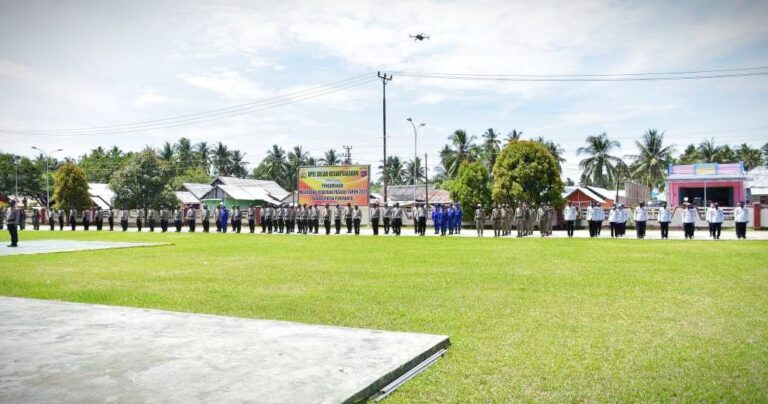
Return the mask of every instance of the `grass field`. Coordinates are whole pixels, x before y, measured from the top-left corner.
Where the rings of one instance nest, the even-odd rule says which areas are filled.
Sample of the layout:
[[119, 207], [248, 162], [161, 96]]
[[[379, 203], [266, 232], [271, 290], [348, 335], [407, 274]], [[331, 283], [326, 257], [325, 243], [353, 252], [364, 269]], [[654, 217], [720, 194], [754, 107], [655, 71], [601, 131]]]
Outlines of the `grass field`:
[[39, 238], [172, 242], [171, 246], [0, 258], [0, 294], [270, 319], [450, 335], [453, 345], [444, 359], [392, 395], [390, 402], [463, 402], [524, 400], [549, 401], [768, 401], [768, 242], [707, 242], [565, 239], [474, 239], [270, 236], [201, 234], [43, 233], [24, 232], [21, 240]]

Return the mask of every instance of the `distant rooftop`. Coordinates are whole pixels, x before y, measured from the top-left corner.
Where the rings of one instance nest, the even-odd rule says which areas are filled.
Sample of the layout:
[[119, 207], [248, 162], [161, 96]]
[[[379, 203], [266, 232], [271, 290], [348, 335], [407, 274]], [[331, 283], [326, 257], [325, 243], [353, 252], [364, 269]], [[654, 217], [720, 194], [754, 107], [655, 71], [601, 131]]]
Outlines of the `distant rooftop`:
[[727, 163], [723, 164], [715, 163], [703, 163], [687, 165], [670, 165], [668, 169], [669, 180], [686, 179], [722, 179], [745, 178], [745, 172], [743, 162], [737, 163]]

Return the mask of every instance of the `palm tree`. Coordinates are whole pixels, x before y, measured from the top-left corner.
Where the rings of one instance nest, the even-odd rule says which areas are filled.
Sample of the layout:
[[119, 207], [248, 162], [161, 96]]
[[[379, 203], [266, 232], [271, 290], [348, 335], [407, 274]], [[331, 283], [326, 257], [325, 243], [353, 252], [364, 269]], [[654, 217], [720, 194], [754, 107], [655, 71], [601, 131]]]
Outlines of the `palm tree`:
[[192, 144], [190, 140], [186, 137], [182, 137], [174, 146], [174, 148], [176, 159], [180, 167], [184, 170], [191, 167], [193, 163], [193, 155]]
[[728, 145], [723, 145], [718, 148], [717, 153], [716, 162], [721, 163], [725, 163], [734, 162], [738, 160], [737, 153]]
[[243, 160], [245, 156], [245, 153], [241, 153], [240, 150], [233, 150], [231, 157], [231, 175], [241, 178], [245, 178], [247, 175], [247, 166], [248, 162]]
[[764, 158], [764, 162], [767, 167], [768, 165], [768, 143], [767, 143], [762, 146], [761, 150], [763, 154]]
[[616, 166], [621, 163], [621, 159], [610, 154], [614, 150], [620, 148], [620, 143], [609, 139], [605, 132], [597, 136], [588, 136], [586, 140], [587, 146], [578, 148], [577, 155], [586, 154], [588, 157], [580, 161], [579, 166], [582, 171], [582, 183], [586, 185], [593, 185], [607, 188], [612, 185], [616, 174]]
[[539, 136], [538, 138], [530, 140], [543, 144], [545, 146], [555, 159], [558, 167], [558, 170], [562, 172], [562, 164], [567, 160], [562, 157], [565, 151], [560, 145], [555, 143], [552, 141], [545, 140], [543, 137]]
[[321, 164], [330, 166], [332, 165], [336, 165], [340, 164], [341, 161], [335, 149], [330, 149], [324, 153], [324, 157], [319, 160]]
[[211, 168], [211, 156], [212, 152], [206, 141], [203, 141], [195, 145], [194, 150], [194, 157], [197, 162], [198, 166], [204, 169], [207, 174], [210, 174]]
[[268, 178], [276, 182], [282, 186], [287, 187], [291, 184], [290, 183], [287, 175], [289, 170], [285, 152], [282, 148], [275, 144], [268, 152], [263, 162]]
[[[415, 157], [415, 159], [409, 160], [406, 164], [403, 174], [403, 179], [405, 184], [412, 185], [415, 183], [423, 182], [425, 175], [425, 167], [422, 166], [422, 163], [419, 157]], [[414, 178], [414, 173], [416, 174]]]
[[108, 157], [113, 160], [115, 160], [121, 158], [125, 156], [125, 153], [117, 146], [113, 146], [107, 153], [107, 157]]
[[222, 142], [218, 142], [215, 149], [214, 148], [212, 156], [213, 158], [213, 164], [216, 171], [216, 175], [221, 176], [225, 176], [229, 175], [230, 171], [231, 163], [231, 153], [226, 146]]
[[450, 146], [446, 145], [441, 153], [441, 158], [444, 168], [451, 178], [455, 177], [458, 173], [461, 163], [466, 162], [471, 162], [477, 160], [479, 149], [475, 144], [476, 136], [470, 136], [463, 130], [457, 130], [449, 136]]
[[508, 133], [506, 137], [506, 141], [509, 142], [517, 140], [520, 140], [523, 133], [523, 131], [518, 131], [514, 129], [512, 131]]
[[488, 128], [483, 134], [482, 137], [483, 139], [482, 150], [488, 164], [489, 170], [492, 170], [499, 152], [501, 142], [500, 142], [498, 133], [492, 128]]
[[719, 157], [719, 152], [718, 148], [715, 143], [714, 139], [710, 139], [703, 142], [697, 147], [697, 151], [699, 158], [705, 162], [712, 163], [717, 161]]
[[744, 143], [737, 149], [736, 153], [738, 157], [738, 160], [743, 161], [745, 169], [749, 170], [762, 164], [762, 158], [760, 150], [752, 147], [745, 143]]
[[305, 152], [301, 146], [294, 146], [292, 150], [287, 155], [287, 162], [288, 170], [286, 174], [288, 183], [290, 184], [291, 189], [293, 189], [293, 184], [296, 183], [297, 177], [296, 179], [299, 167], [307, 165], [314, 165], [314, 162], [309, 161], [310, 157], [309, 153]]
[[662, 190], [666, 173], [674, 152], [674, 146], [663, 146], [664, 132], [660, 133], [655, 129], [650, 129], [644, 133], [641, 141], [634, 141], [639, 151], [639, 155], [627, 156], [635, 162], [631, 169], [631, 176], [636, 179], [642, 184], [652, 188], [657, 187]]
[[165, 141], [159, 153], [159, 157], [164, 160], [168, 162], [172, 160], [174, 153], [173, 146], [169, 143], [171, 142]]
[[693, 144], [689, 144], [685, 149], [682, 155], [678, 156], [678, 163], [683, 164], [693, 164], [701, 160], [696, 146]]
[[403, 179], [405, 172], [402, 162], [398, 156], [388, 156], [387, 159], [386, 169], [381, 165], [379, 166], [379, 170], [380, 177], [379, 181], [383, 182], [383, 178], [386, 176], [389, 185], [398, 185], [403, 183]]

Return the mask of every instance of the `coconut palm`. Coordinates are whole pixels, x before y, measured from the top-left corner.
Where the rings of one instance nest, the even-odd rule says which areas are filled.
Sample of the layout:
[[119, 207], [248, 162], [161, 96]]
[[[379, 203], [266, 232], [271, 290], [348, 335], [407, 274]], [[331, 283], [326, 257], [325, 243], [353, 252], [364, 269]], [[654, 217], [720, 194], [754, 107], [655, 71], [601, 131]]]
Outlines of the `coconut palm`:
[[212, 155], [213, 159], [213, 165], [216, 171], [216, 175], [223, 176], [229, 175], [231, 164], [231, 153], [227, 147], [222, 142], [218, 142], [214, 150]]
[[444, 168], [451, 178], [455, 177], [458, 173], [461, 163], [465, 162], [469, 162], [477, 160], [480, 150], [475, 143], [476, 139], [474, 135], [470, 136], [463, 130], [457, 130], [447, 138], [451, 145], [446, 145], [441, 153], [441, 158]]
[[314, 165], [314, 161], [310, 161], [311, 158], [309, 154], [303, 150], [302, 146], [294, 146], [292, 150], [287, 155], [287, 166], [288, 170], [286, 174], [286, 178], [292, 189], [297, 180], [297, 175], [299, 167], [307, 165]]
[[601, 134], [596, 136], [588, 136], [586, 139], [587, 146], [578, 148], [577, 155], [587, 155], [588, 157], [580, 161], [579, 166], [582, 171], [582, 183], [586, 185], [593, 185], [606, 188], [611, 186], [616, 174], [616, 166], [621, 163], [621, 159], [610, 153], [620, 147], [620, 143], [609, 139], [606, 133]]
[[419, 157], [415, 157], [415, 159], [409, 160], [406, 164], [403, 174], [403, 179], [404, 183], [410, 185], [414, 184], [414, 180], [417, 184], [424, 181], [425, 175], [425, 167], [422, 166], [422, 162]]
[[379, 181], [383, 182], [385, 175], [389, 185], [398, 185], [403, 183], [403, 179], [405, 175], [405, 170], [402, 162], [398, 156], [387, 156], [387, 164], [386, 170], [381, 164], [379, 167], [379, 171], [380, 177]]
[[746, 170], [762, 165], [762, 158], [760, 150], [752, 147], [745, 143], [742, 143], [736, 151], [737, 156], [738, 160], [742, 161]]
[[506, 137], [506, 141], [509, 142], [517, 140], [520, 140], [523, 133], [523, 131], [518, 131], [514, 129], [512, 131], [508, 133]]
[[639, 151], [638, 155], [627, 156], [634, 162], [630, 170], [631, 176], [642, 184], [652, 188], [657, 187], [662, 190], [668, 167], [672, 159], [672, 154], [674, 151], [674, 146], [664, 146], [663, 142], [664, 138], [664, 132], [660, 133], [655, 129], [650, 129], [643, 134], [642, 140], [634, 141]]
[[241, 153], [240, 150], [233, 150], [231, 156], [231, 175], [236, 177], [243, 178], [247, 177], [247, 166], [248, 162], [243, 160], [245, 156], [245, 153]]
[[482, 152], [486, 160], [489, 170], [492, 170], [499, 152], [500, 150], [501, 143], [499, 139], [499, 135], [493, 128], [489, 128], [484, 132], [482, 136], [483, 140], [482, 147]]
[[714, 139], [711, 139], [701, 142], [697, 148], [698, 157], [705, 162], [710, 163], [717, 162], [719, 158], [719, 149], [716, 145]]
[[723, 163], [736, 162], [738, 159], [736, 151], [728, 145], [724, 145], [717, 148], [716, 162]]
[[263, 162], [265, 169], [265, 173], [268, 178], [276, 182], [282, 186], [287, 187], [290, 183], [287, 175], [289, 170], [285, 152], [282, 148], [275, 144], [268, 152]]
[[210, 174], [211, 168], [211, 156], [212, 152], [206, 141], [204, 141], [199, 143], [194, 146], [194, 158], [196, 161], [198, 166], [204, 169], [207, 174]]
[[699, 153], [695, 144], [689, 144], [685, 149], [683, 153], [677, 159], [677, 163], [682, 164], [693, 164], [700, 161]]
[[174, 146], [174, 150], [176, 159], [178, 163], [182, 170], [189, 168], [193, 165], [194, 161], [191, 141], [187, 137], [182, 137]]
[[330, 166], [331, 165], [336, 165], [340, 164], [341, 160], [337, 153], [335, 149], [330, 149], [324, 153], [324, 157], [319, 160], [321, 164]]
[[173, 147], [170, 142], [166, 141], [163, 145], [159, 152], [159, 157], [164, 160], [167, 161], [171, 161], [173, 157], [174, 153]]

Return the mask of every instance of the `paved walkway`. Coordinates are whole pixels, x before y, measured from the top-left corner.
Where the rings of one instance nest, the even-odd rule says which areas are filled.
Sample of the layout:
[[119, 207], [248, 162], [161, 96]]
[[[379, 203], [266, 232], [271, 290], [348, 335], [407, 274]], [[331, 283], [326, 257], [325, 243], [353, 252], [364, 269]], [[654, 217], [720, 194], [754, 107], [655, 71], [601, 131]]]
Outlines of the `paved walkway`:
[[0, 402], [17, 403], [62, 403], [105, 402], [138, 403], [242, 402], [287, 403], [334, 403], [368, 398], [379, 389], [449, 343], [446, 336], [347, 328], [120, 307], [0, 297]]
[[54, 239], [52, 240], [32, 240], [20, 242], [18, 247], [14, 248], [4, 248], [0, 247], [0, 256], [22, 255], [80, 251], [87, 250], [140, 247], [163, 245], [163, 243], [152, 243], [118, 242], [86, 241], [68, 240]]
[[[753, 240], [768, 240], [768, 231], [755, 231], [748, 228], [746, 241]], [[457, 237], [478, 237], [475, 229], [464, 228], [459, 235], [447, 235], [446, 238]], [[708, 236], [708, 229], [696, 229], [694, 241], [709, 240], [714, 240]], [[735, 229], [729, 228], [722, 231], [720, 240], [736, 240]], [[646, 230], [646, 239], [655, 240], [660, 239], [660, 230], [656, 228]], [[672, 228], [669, 233], [669, 240], [677, 239], [684, 240], [682, 229]], [[574, 238], [589, 238], [588, 230], [575, 230]], [[416, 236], [412, 227], [404, 227], [400, 236]], [[566, 231], [555, 230], [551, 238], [567, 238]], [[360, 236], [370, 236], [374, 233], [370, 227], [362, 227]], [[610, 231], [609, 227], [603, 227], [600, 238], [610, 239]], [[636, 239], [635, 229], [627, 229], [625, 239]], [[51, 232], [47, 227], [37, 231], [28, 229], [20, 233], [21, 241], [25, 232]], [[346, 228], [342, 228], [341, 235], [336, 235], [332, 233], [330, 237], [347, 236], [355, 236], [346, 232]], [[428, 227], [426, 237], [441, 237], [434, 234], [434, 228]], [[493, 229], [485, 229], [484, 237], [493, 239]], [[259, 226], [253, 236], [268, 236], [271, 234], [262, 234]], [[513, 230], [512, 235], [503, 238], [507, 239], [516, 239], [517, 231]], [[540, 233], [536, 230], [530, 238], [541, 238]], [[386, 237], [395, 237], [392, 233], [385, 236], [382, 229], [379, 236]], [[112, 232], [108, 230], [101, 230], [106, 233], [122, 233], [121, 229]], [[319, 236], [325, 237], [324, 228], [321, 227]], [[242, 233], [249, 233], [248, 227], [244, 225]], [[195, 233], [203, 235], [200, 225]], [[129, 228], [128, 232], [137, 232], [137, 228]], [[166, 234], [174, 234], [176, 229], [170, 230]], [[182, 232], [187, 233], [189, 228], [183, 227]], [[96, 233], [92, 226], [88, 233]], [[70, 228], [65, 228], [63, 232], [70, 232]], [[214, 227], [211, 234], [217, 234]], [[301, 237], [297, 233], [290, 236]], [[78, 227], [77, 232], [81, 232], [82, 228]], [[59, 233], [58, 227], [53, 233]], [[233, 234], [229, 229], [227, 235]], [[142, 232], [147, 232], [146, 227]], [[157, 228], [155, 233], [160, 233]]]

